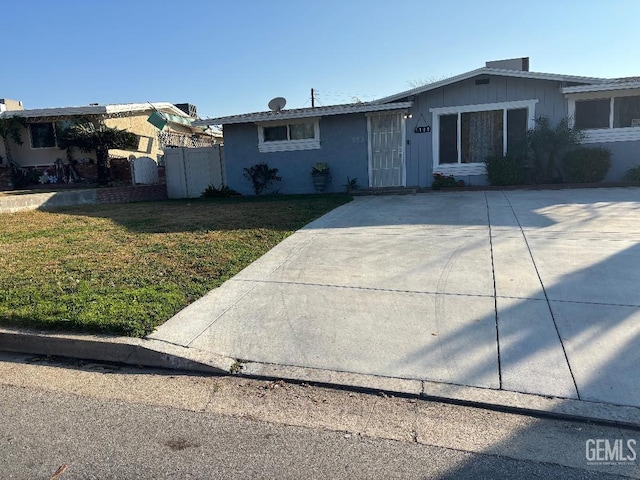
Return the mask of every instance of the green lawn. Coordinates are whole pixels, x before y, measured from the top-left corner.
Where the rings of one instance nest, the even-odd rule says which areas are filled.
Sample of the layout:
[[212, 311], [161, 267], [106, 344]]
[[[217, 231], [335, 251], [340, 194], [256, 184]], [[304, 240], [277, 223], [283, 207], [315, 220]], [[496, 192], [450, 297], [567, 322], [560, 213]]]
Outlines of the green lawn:
[[283, 196], [213, 200], [171, 201], [64, 208], [51, 212], [34, 211], [0, 215], [0, 324], [6, 326], [24, 326], [72, 331], [99, 332], [133, 336], [146, 335], [181, 309], [238, 272], [303, 225], [351, 199], [343, 195]]

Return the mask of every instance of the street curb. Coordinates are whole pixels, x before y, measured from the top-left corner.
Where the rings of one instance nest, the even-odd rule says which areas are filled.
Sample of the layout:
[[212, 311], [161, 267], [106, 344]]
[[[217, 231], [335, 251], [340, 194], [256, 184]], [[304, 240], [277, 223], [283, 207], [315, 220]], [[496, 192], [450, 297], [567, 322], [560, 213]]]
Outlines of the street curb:
[[604, 425], [640, 430], [640, 408], [636, 407], [565, 398], [543, 396], [532, 394], [411, 379], [406, 379], [302, 367], [277, 365], [257, 362], [241, 362], [240, 376], [267, 379], [280, 379], [298, 382], [307, 382], [337, 388], [344, 388], [372, 392], [381, 392], [406, 396], [417, 396], [425, 400], [429, 400], [541, 417], [572, 421], [589, 422]]
[[173, 369], [216, 374], [228, 374], [236, 361], [230, 358], [157, 340], [114, 336], [61, 334], [37, 331], [29, 331], [0, 328], [0, 351], [28, 354], [66, 357], [150, 367]]
[[507, 391], [442, 383], [416, 379], [408, 379], [294, 366], [280, 365], [248, 361], [242, 361], [192, 348], [184, 347], [159, 340], [100, 335], [61, 334], [0, 328], [0, 351], [26, 354], [56, 356], [211, 374], [236, 375], [240, 377], [310, 383], [333, 388], [416, 397], [429, 400], [554, 419], [595, 423], [605, 425], [640, 430], [640, 408], [636, 407]]

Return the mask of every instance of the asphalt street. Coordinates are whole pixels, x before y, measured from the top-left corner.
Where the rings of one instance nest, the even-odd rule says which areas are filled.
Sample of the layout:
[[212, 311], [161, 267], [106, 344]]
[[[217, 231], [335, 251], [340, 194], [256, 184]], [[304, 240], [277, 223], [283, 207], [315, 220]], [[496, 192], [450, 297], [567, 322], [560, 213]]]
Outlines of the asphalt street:
[[3, 413], [0, 419], [0, 462], [3, 479], [49, 479], [57, 472], [56, 480], [122, 478], [421, 478], [433, 479], [538, 478], [595, 479], [640, 478], [637, 460], [616, 466], [589, 465], [585, 457], [585, 441], [591, 438], [640, 439], [640, 432], [580, 423], [554, 421], [460, 406], [290, 384], [225, 377], [203, 377], [101, 364], [2, 354], [0, 358], [0, 401]]

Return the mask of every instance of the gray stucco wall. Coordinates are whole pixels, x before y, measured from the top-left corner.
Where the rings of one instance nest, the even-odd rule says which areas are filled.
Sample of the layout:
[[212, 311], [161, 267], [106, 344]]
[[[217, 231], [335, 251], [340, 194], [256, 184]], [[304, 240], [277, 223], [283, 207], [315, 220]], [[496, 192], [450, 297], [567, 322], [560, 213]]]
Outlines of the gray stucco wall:
[[[475, 85], [476, 77], [415, 96], [411, 111], [412, 117], [406, 122], [408, 144], [406, 148], [407, 184], [427, 187], [431, 185], [433, 169], [432, 136], [439, 132], [423, 133], [414, 133], [414, 127], [426, 125], [420, 116], [424, 117], [427, 125], [432, 125], [432, 114], [429, 109], [442, 107], [483, 104], [537, 99], [535, 116], [548, 116], [554, 124], [567, 115], [567, 105], [564, 97], [560, 90], [560, 83], [555, 81], [492, 76], [488, 85]], [[456, 177], [474, 185], [486, 184], [486, 175]]]
[[278, 168], [282, 181], [274, 184], [274, 188], [285, 194], [314, 193], [311, 171], [316, 162], [327, 162], [331, 172], [331, 183], [325, 188], [325, 193], [344, 191], [347, 176], [358, 179], [358, 184], [362, 187], [368, 186], [368, 166], [367, 121], [364, 114], [324, 116], [319, 120], [321, 149], [264, 153], [258, 152], [258, 132], [256, 124], [233, 124], [224, 126], [224, 143], [228, 186], [244, 194], [253, 195], [251, 183], [243, 175], [243, 169], [264, 161], [272, 168]]

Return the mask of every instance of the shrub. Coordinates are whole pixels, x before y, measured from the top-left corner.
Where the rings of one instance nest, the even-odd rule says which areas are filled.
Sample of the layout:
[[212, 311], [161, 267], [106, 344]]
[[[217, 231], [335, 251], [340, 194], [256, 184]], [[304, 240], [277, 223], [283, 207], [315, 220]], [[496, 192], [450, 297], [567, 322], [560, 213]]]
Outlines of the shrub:
[[485, 164], [488, 180], [490, 184], [496, 186], [515, 185], [522, 184], [524, 179], [523, 170], [516, 160], [516, 159], [508, 155], [504, 156], [498, 155], [486, 159]]
[[215, 186], [211, 185], [205, 189], [201, 196], [203, 198], [226, 198], [236, 196], [240, 196], [241, 194], [225, 185], [222, 185], [219, 190]]
[[278, 169], [276, 168], [270, 168], [266, 162], [256, 164], [249, 168], [244, 168], [244, 175], [252, 184], [253, 189], [256, 196], [261, 194], [272, 182], [276, 182], [281, 180], [281, 177], [277, 175]]
[[599, 147], [579, 147], [569, 151], [563, 156], [563, 162], [564, 180], [573, 183], [590, 183], [602, 181], [605, 177], [611, 166], [611, 153], [608, 149]]
[[638, 166], [628, 170], [625, 174], [623, 178], [624, 181], [640, 183], [640, 166]]
[[466, 183], [462, 180], [457, 181], [453, 175], [444, 176], [446, 175], [440, 173], [436, 173], [432, 175], [434, 179], [432, 185], [432, 189], [437, 190], [444, 188], [451, 188], [464, 187]]
[[527, 132], [526, 140], [527, 158], [532, 161], [533, 173], [533, 182], [538, 183], [551, 183], [563, 180], [559, 164], [565, 153], [580, 147], [580, 143], [584, 138], [584, 132], [571, 126], [568, 118], [561, 119], [554, 127], [549, 118], [542, 116], [536, 119], [535, 127]]

